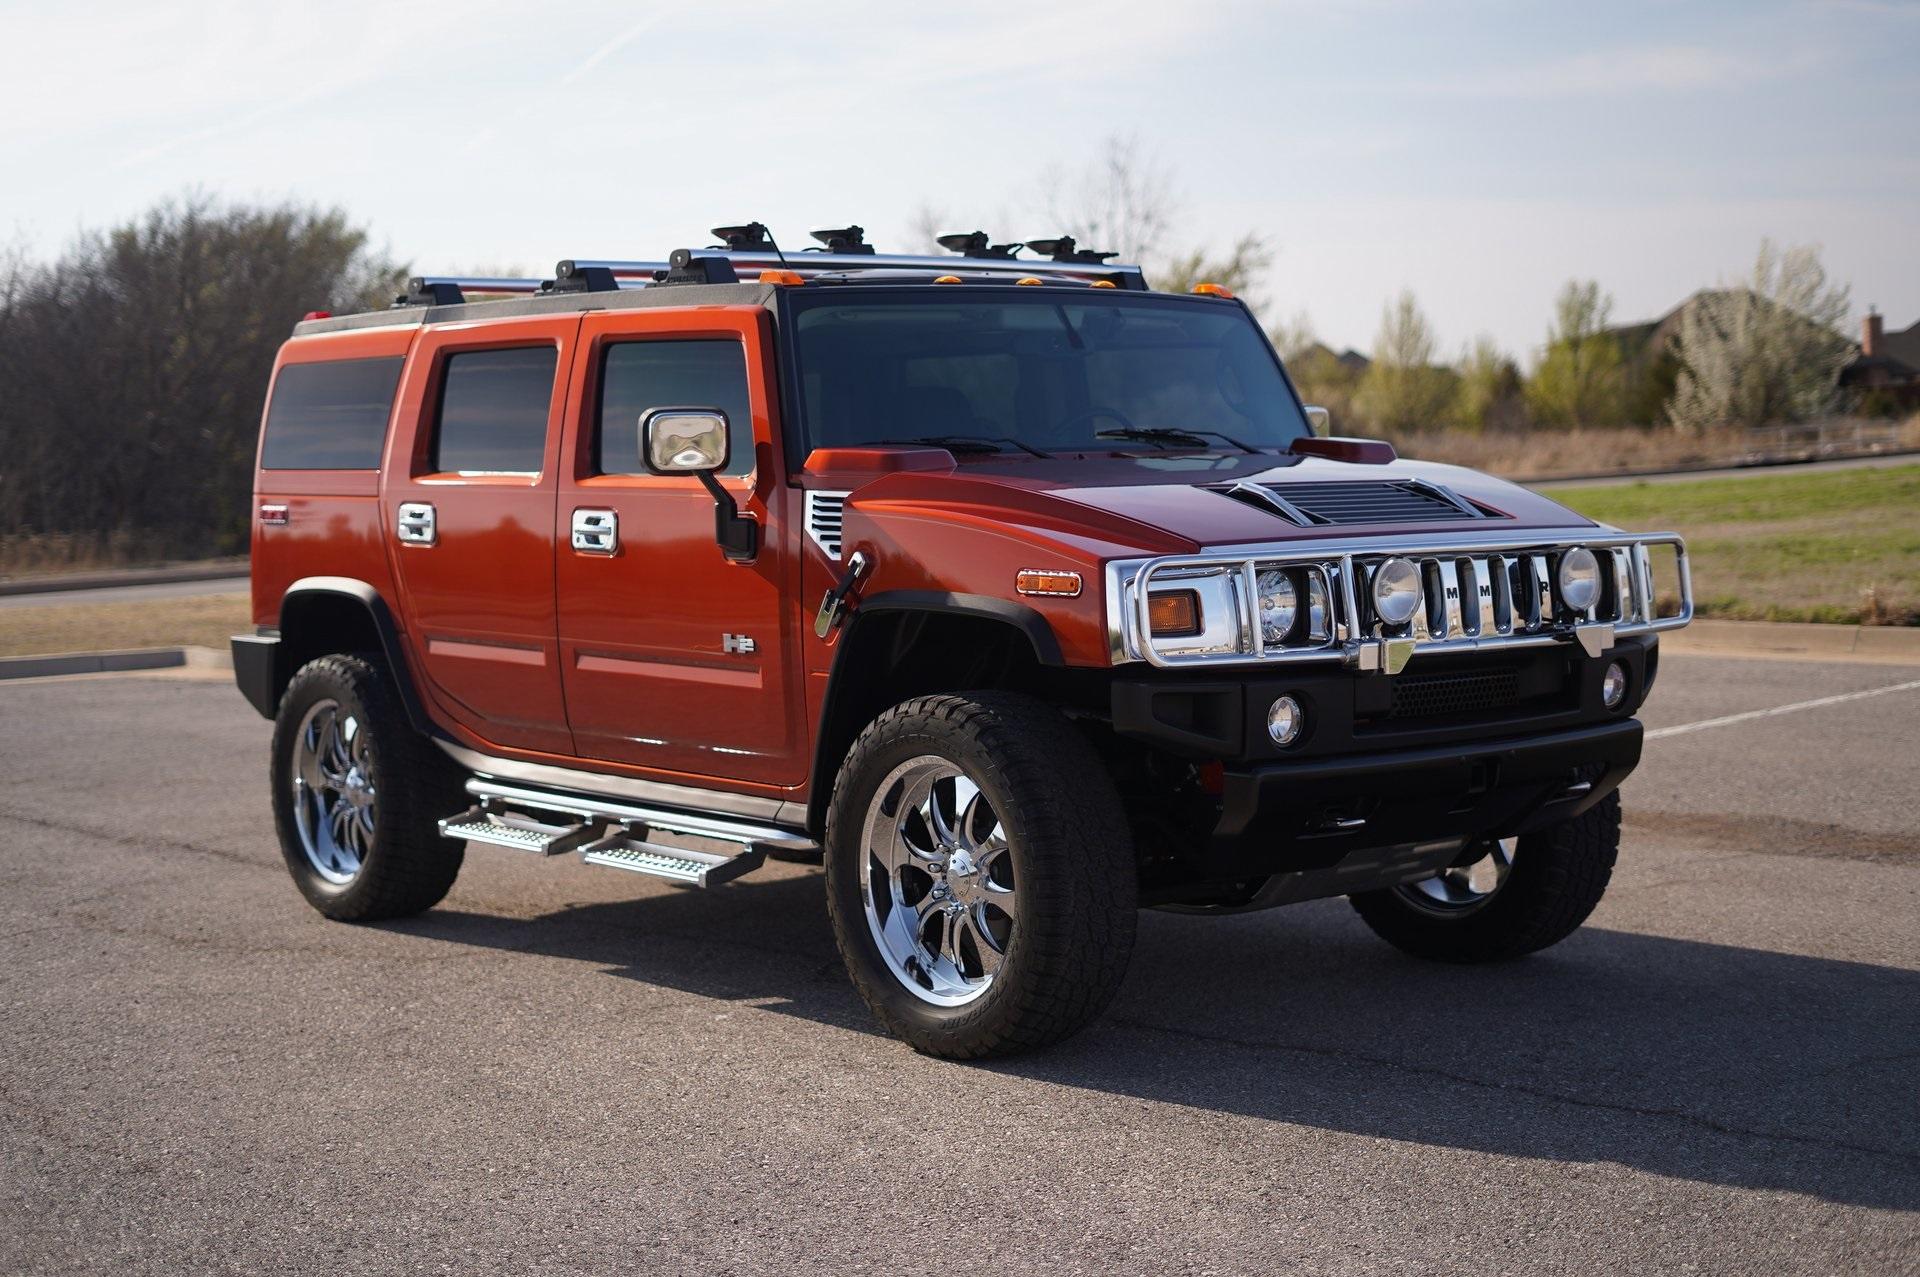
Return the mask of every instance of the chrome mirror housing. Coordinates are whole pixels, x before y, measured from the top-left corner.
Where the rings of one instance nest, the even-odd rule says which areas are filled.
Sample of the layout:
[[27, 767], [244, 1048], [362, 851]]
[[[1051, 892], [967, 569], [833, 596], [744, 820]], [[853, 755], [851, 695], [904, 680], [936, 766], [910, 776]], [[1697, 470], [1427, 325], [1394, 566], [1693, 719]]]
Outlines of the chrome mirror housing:
[[1331, 437], [1331, 414], [1327, 408], [1316, 405], [1304, 405], [1304, 412], [1312, 434], [1317, 437]]
[[716, 408], [663, 408], [649, 411], [640, 420], [640, 448], [642, 459], [648, 470], [656, 474], [706, 474], [724, 469], [729, 459], [729, 429], [726, 414]]

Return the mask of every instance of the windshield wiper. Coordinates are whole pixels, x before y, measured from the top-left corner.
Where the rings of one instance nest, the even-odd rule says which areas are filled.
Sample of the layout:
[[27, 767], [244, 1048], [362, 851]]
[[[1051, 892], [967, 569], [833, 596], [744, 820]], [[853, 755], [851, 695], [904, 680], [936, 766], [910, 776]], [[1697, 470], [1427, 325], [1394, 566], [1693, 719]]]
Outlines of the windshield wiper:
[[993, 454], [1003, 451], [999, 444], [1005, 443], [1036, 457], [1047, 459], [1052, 455], [1015, 438], [1007, 436], [994, 436], [949, 434], [873, 441], [882, 444], [918, 444], [943, 447], [975, 454]]
[[1240, 441], [1220, 432], [1202, 429], [1130, 427], [1096, 431], [1094, 437], [1138, 440], [1169, 445], [1182, 444], [1205, 446], [1208, 436], [1222, 440], [1243, 452], [1251, 454], [1258, 451]]

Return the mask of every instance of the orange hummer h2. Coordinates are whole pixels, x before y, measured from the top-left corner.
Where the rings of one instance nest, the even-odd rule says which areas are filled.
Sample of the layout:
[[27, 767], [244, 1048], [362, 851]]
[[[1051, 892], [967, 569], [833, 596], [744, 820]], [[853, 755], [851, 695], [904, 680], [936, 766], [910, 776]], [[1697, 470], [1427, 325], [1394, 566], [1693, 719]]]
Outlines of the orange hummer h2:
[[360, 921], [425, 911], [446, 895], [471, 843], [557, 856], [709, 888], [779, 859], [824, 858], [826, 907], [855, 986], [884, 1026], [926, 1053], [974, 1058], [1057, 1041], [1099, 1013], [1123, 978], [1140, 906], [1221, 914], [1343, 894], [1382, 938], [1412, 953], [1455, 962], [1507, 959], [1557, 942], [1585, 920], [1606, 887], [1619, 839], [1618, 787], [1641, 753], [1637, 709], [1657, 676], [1657, 635], [1692, 615], [1679, 538], [1623, 533], [1481, 473], [1399, 460], [1385, 443], [1325, 436], [1325, 413], [1304, 406], [1252, 313], [1219, 287], [1175, 296], [1067, 240], [996, 246], [980, 233], [947, 238], [953, 257], [879, 256], [854, 228], [820, 234], [825, 251], [783, 252], [756, 223], [662, 262], [562, 262], [550, 281], [419, 279], [388, 311], [302, 321], [276, 362], [255, 477], [251, 633], [233, 640], [237, 683], [274, 729], [270, 778], [278, 835], [296, 884], [327, 917]]

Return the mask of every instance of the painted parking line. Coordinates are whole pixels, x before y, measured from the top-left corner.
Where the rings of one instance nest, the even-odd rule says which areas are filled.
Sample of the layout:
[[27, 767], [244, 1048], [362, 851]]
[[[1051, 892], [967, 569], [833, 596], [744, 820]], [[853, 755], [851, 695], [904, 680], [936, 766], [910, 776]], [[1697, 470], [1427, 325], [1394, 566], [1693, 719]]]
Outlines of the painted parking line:
[[1653, 740], [1778, 715], [1853, 701], [1886, 694], [1920, 689], [1920, 679], [1897, 684], [1820, 698], [1657, 729], [1646, 733], [1644, 739]]

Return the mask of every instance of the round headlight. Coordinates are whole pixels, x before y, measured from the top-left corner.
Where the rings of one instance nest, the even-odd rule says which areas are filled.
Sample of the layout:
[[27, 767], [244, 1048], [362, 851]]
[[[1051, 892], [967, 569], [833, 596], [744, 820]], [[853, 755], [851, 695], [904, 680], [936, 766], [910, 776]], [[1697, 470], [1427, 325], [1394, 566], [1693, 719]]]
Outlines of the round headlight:
[[1605, 707], [1611, 710], [1619, 708], [1626, 698], [1629, 676], [1625, 665], [1618, 660], [1610, 663], [1604, 673], [1601, 690]]
[[1374, 571], [1371, 590], [1375, 609], [1382, 621], [1391, 626], [1397, 626], [1409, 620], [1421, 602], [1421, 586], [1419, 570], [1411, 561], [1404, 558], [1391, 558], [1380, 564]]
[[1597, 600], [1600, 590], [1600, 572], [1598, 560], [1591, 551], [1583, 547], [1576, 547], [1562, 555], [1558, 575], [1561, 600], [1574, 612], [1584, 612]]
[[1298, 594], [1294, 583], [1283, 571], [1271, 569], [1258, 572], [1256, 581], [1263, 640], [1268, 645], [1279, 645], [1294, 625], [1298, 606]]
[[1268, 716], [1268, 732], [1275, 744], [1283, 747], [1291, 744], [1298, 738], [1304, 726], [1304, 711], [1295, 697], [1282, 695], [1272, 703]]

